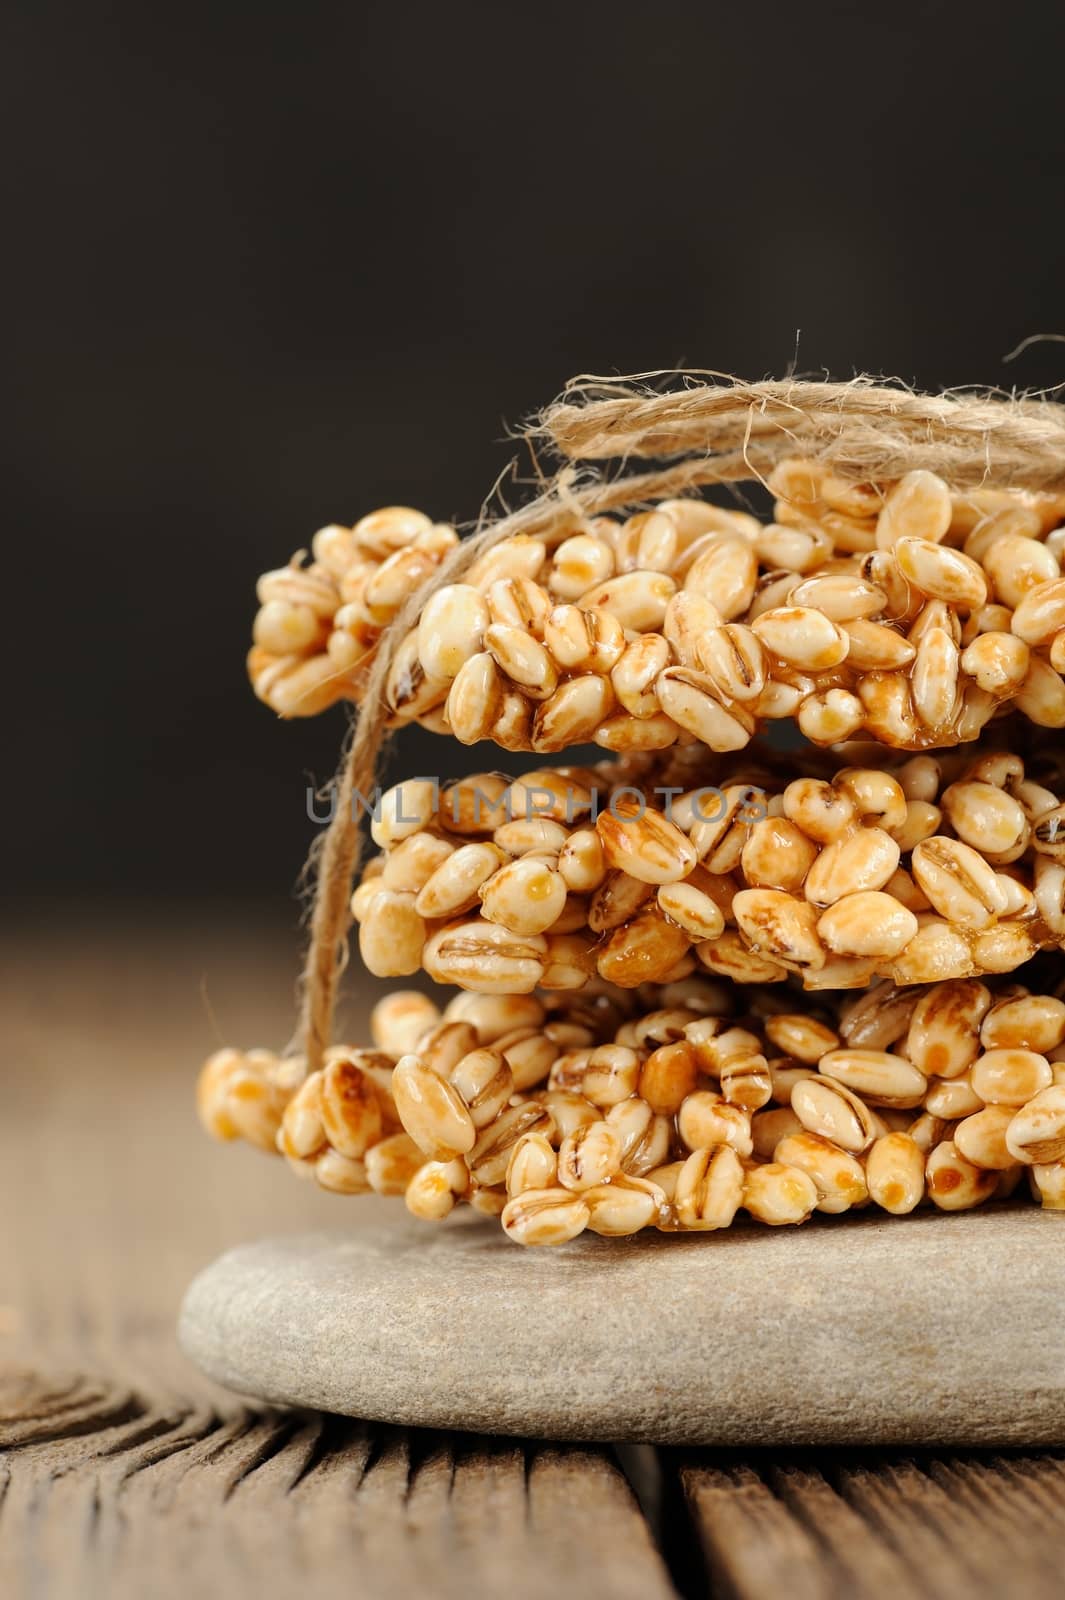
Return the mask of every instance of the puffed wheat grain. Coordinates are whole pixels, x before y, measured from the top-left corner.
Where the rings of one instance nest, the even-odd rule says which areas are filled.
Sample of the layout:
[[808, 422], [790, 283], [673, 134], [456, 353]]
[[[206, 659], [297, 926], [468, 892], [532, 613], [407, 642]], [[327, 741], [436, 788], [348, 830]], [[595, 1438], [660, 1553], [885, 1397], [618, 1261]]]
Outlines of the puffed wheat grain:
[[[709, 1231], [730, 1226], [743, 1200], [745, 1191], [745, 1173], [737, 1153], [728, 1144], [696, 1149], [675, 1172], [671, 1196], [680, 1223], [687, 1229]], [[650, 1175], [652, 1181], [657, 1181], [662, 1168]]]
[[839, 1214], [864, 1201], [868, 1193], [865, 1175], [861, 1163], [851, 1154], [824, 1137], [807, 1132], [784, 1135], [777, 1145], [772, 1160], [803, 1172], [812, 1180], [817, 1192], [817, 1210], [831, 1214]]
[[582, 1197], [564, 1188], [546, 1188], [528, 1191], [508, 1201], [501, 1213], [501, 1223], [508, 1236], [526, 1246], [558, 1245], [573, 1239], [586, 1228], [590, 1219], [589, 1209]]
[[806, 1220], [818, 1204], [818, 1192], [812, 1178], [799, 1168], [775, 1161], [749, 1169], [745, 1176], [742, 1205], [757, 1220], [773, 1226], [798, 1224]]
[[885, 1134], [873, 1142], [866, 1155], [866, 1179], [870, 1197], [878, 1206], [894, 1215], [905, 1215], [914, 1210], [924, 1197], [926, 1151], [909, 1132], [894, 1131]]
[[962, 1155], [952, 1140], [944, 1140], [931, 1151], [926, 1162], [927, 1195], [938, 1209], [949, 1211], [970, 1209], [989, 1198], [995, 1189], [998, 1174], [976, 1166]]

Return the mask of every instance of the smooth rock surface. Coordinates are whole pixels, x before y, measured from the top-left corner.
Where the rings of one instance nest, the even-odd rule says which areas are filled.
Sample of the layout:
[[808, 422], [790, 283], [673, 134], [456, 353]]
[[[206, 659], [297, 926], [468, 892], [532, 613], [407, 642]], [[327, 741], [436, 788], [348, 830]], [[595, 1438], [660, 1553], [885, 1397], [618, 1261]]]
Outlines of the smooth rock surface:
[[495, 1221], [468, 1215], [439, 1226], [415, 1222], [403, 1212], [341, 1232], [275, 1238], [231, 1251], [203, 1272], [188, 1290], [179, 1327], [184, 1350], [210, 1377], [253, 1397], [395, 1423], [545, 1437], [713, 1445], [844, 1444], [1026, 1445], [1065, 1443], [1065, 1218], [1024, 1205], [957, 1214], [818, 1219], [802, 1228], [745, 1227], [708, 1235], [643, 1234], [625, 1241], [585, 1236], [559, 1249], [525, 1250], [507, 1241]]

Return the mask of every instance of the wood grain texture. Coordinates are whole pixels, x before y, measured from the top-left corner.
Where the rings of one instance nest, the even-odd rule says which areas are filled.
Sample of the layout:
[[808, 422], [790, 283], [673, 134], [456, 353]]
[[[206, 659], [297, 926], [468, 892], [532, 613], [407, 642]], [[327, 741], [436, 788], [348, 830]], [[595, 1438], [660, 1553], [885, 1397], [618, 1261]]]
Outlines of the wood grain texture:
[[[252, 1406], [208, 1383], [179, 1354], [172, 1331], [181, 1294], [196, 1270], [227, 1247], [272, 1232], [336, 1225], [348, 1203], [289, 1180], [281, 1166], [249, 1150], [212, 1147], [195, 1125], [190, 1091], [198, 1060], [219, 1041], [279, 1045], [290, 1030], [294, 937], [265, 935], [250, 917], [240, 924], [151, 928], [62, 922], [22, 929], [0, 949], [4, 1105], [0, 1134], [0, 1338], [0, 1595], [5, 1600], [164, 1600], [192, 1594], [218, 1600], [400, 1596], [663, 1597], [676, 1593], [800, 1600], [1026, 1595], [1026, 1600], [1060, 1594], [1065, 1537], [1065, 1464], [1055, 1456], [932, 1458], [662, 1456], [645, 1450], [613, 1451], [396, 1430]], [[355, 1038], [374, 985], [367, 981], [344, 1030]]]
[[1065, 1463], [1051, 1455], [916, 1456], [896, 1459], [839, 1452], [812, 1458], [733, 1460], [687, 1459], [678, 1471], [679, 1482], [694, 1522], [714, 1591], [737, 1600], [787, 1593], [790, 1600], [881, 1600], [886, 1594], [900, 1600], [1001, 1599], [1016, 1592], [1036, 1600], [1060, 1596], [1065, 1545]]
[[[53, 926], [21, 935], [0, 952], [5, 1108], [0, 1128], [0, 1205], [18, 1225], [0, 1230], [0, 1595], [6, 1600], [163, 1599], [194, 1594], [228, 1600], [424, 1594], [586, 1595], [601, 1583], [620, 1598], [671, 1596], [673, 1588], [630, 1486], [610, 1452], [405, 1432], [253, 1407], [209, 1383], [180, 1354], [173, 1334], [177, 1309], [190, 1277], [220, 1251], [267, 1230], [293, 1231], [342, 1222], [346, 1201], [290, 1180], [282, 1165], [247, 1149], [212, 1146], [195, 1123], [191, 1092], [198, 1063], [220, 1041], [280, 1045], [290, 1030], [294, 939], [252, 937], [248, 925], [158, 929], [145, 938], [126, 928]], [[348, 1028], [357, 1038], [371, 995], [382, 987], [369, 981], [350, 1009]]]
[[188, 1596], [295, 1596], [324, 1600], [355, 1594], [373, 1599], [418, 1593], [465, 1600], [472, 1594], [586, 1596], [594, 1579], [623, 1600], [671, 1596], [673, 1590], [625, 1478], [605, 1453], [408, 1433], [316, 1416], [302, 1417], [249, 1411], [224, 1421], [209, 1407], [182, 1413], [144, 1410], [121, 1395], [91, 1395], [72, 1407], [40, 1393], [33, 1402], [42, 1413], [36, 1429], [17, 1425], [17, 1445], [7, 1436], [0, 1507], [0, 1594], [167, 1600]]

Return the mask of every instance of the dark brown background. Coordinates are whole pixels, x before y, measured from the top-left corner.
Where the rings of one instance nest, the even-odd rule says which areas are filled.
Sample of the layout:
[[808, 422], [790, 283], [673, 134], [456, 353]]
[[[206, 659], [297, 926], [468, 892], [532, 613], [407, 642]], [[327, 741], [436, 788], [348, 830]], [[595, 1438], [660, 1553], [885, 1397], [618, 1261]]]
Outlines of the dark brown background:
[[[279, 727], [246, 691], [242, 666], [257, 571], [283, 562], [321, 523], [402, 498], [441, 516], [470, 517], [510, 453], [502, 434], [577, 371], [636, 371], [685, 361], [757, 376], [785, 371], [881, 371], [923, 384], [1051, 384], [1065, 375], [1065, 347], [1044, 343], [1006, 366], [1002, 358], [1026, 335], [1065, 331], [1061, 8], [1045, 6], [604, 5], [475, 8], [397, 4], [78, 5], [45, 0], [14, 15], [5, 55], [8, 360], [14, 403], [5, 432], [8, 542], [23, 573], [4, 584], [16, 745], [6, 764], [7, 887], [13, 896], [267, 896], [282, 910], [308, 840], [302, 775], [332, 770], [341, 719]], [[409, 769], [467, 757], [426, 740], [403, 751]]]

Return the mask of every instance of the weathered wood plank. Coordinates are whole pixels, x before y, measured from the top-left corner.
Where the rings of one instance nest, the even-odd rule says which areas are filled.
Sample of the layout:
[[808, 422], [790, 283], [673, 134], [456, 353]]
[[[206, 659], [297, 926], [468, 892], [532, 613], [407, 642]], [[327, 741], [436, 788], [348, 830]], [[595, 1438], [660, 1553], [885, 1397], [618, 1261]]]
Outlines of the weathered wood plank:
[[601, 1592], [627, 1600], [669, 1600], [673, 1589], [628, 1485], [608, 1454], [415, 1434], [325, 1419], [250, 1413], [223, 1423], [207, 1410], [177, 1415], [148, 1411], [119, 1422], [98, 1406], [99, 1427], [86, 1431], [87, 1410], [73, 1417], [74, 1432], [12, 1442], [2, 1457], [3, 1497], [0, 1501], [0, 1592], [9, 1600], [32, 1597], [176, 1600], [190, 1593], [233, 1600], [290, 1594], [317, 1600], [356, 1594], [369, 1600], [418, 1593], [465, 1600], [472, 1594], [575, 1597]]
[[[862, 1468], [850, 1475], [846, 1488], [855, 1506], [878, 1536], [891, 1540], [931, 1596], [955, 1596], [965, 1586], [971, 1596], [987, 1596], [989, 1600], [1015, 1590], [1035, 1600], [1061, 1594], [1062, 1553], [1065, 1548], [1065, 1482], [1054, 1457], [1018, 1458], [1019, 1472], [1009, 1460], [994, 1455], [944, 1459], [924, 1457], [912, 1461]], [[1038, 1484], [1043, 1508], [1031, 1489]]]
[[1053, 1456], [1027, 1457], [976, 1456], [894, 1459], [823, 1455], [818, 1460], [796, 1457], [750, 1463], [690, 1458], [680, 1467], [679, 1480], [697, 1529], [712, 1582], [721, 1595], [747, 1600], [786, 1591], [795, 1600], [827, 1600], [844, 1593], [853, 1600], [876, 1600], [888, 1593], [898, 1600], [996, 1600], [1015, 1592], [1031, 1600], [1048, 1600], [1062, 1593], [1062, 1563], [1065, 1552], [1065, 1466]]
[[698, 1531], [713, 1591], [744, 1598], [786, 1594], [789, 1600], [832, 1600], [831, 1575], [824, 1569], [813, 1532], [794, 1516], [755, 1470], [743, 1464], [718, 1466], [689, 1464], [681, 1469], [680, 1480]]
[[191, 1275], [221, 1250], [257, 1234], [342, 1221], [343, 1202], [287, 1179], [279, 1162], [208, 1144], [194, 1121], [191, 1092], [198, 1061], [219, 1042], [212, 1011], [231, 1040], [281, 1042], [289, 1030], [293, 941], [251, 943], [248, 929], [215, 924], [184, 934], [101, 936], [100, 927], [49, 927], [7, 945], [0, 960], [0, 1015], [5, 1027], [5, 1114], [0, 1130], [0, 1204], [20, 1225], [0, 1233], [0, 1595], [79, 1600], [293, 1595], [308, 1600], [415, 1593], [588, 1594], [607, 1581], [618, 1595], [665, 1596], [673, 1592], [635, 1501], [608, 1451], [552, 1452], [518, 1443], [419, 1436], [320, 1417], [277, 1416], [218, 1391], [187, 1366], [172, 1337], [177, 1306]]

